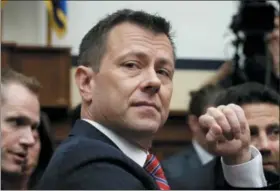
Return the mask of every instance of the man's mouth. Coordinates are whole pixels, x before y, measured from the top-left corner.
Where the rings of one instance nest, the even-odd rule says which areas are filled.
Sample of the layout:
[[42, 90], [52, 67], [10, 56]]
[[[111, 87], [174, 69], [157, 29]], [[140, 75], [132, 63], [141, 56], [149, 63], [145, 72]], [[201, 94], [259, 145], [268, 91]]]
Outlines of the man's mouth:
[[138, 101], [140, 102], [136, 102], [132, 104], [132, 106], [139, 107], [143, 106], [146, 107], [150, 107], [156, 109], [158, 111], [160, 111], [160, 109], [155, 103], [151, 102], [143, 101]]
[[23, 152], [13, 152], [15, 153], [11, 153], [14, 155], [15, 159], [18, 163], [22, 163], [26, 161], [27, 153]]

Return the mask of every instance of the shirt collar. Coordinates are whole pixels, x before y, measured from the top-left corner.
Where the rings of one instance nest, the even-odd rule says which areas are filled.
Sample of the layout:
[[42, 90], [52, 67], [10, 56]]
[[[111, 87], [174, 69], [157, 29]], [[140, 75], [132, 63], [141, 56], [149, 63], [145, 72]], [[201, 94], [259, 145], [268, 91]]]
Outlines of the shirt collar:
[[113, 131], [94, 121], [88, 119], [84, 119], [82, 120], [86, 121], [92, 125], [101, 132], [109, 138], [112, 142], [118, 146], [121, 151], [135, 162], [142, 167], [143, 167], [146, 161], [148, 153], [138, 147], [125, 139]]
[[192, 140], [192, 141], [194, 148], [196, 151], [199, 157], [202, 164], [204, 165], [209, 162], [214, 158], [214, 156], [204, 149], [196, 140]]

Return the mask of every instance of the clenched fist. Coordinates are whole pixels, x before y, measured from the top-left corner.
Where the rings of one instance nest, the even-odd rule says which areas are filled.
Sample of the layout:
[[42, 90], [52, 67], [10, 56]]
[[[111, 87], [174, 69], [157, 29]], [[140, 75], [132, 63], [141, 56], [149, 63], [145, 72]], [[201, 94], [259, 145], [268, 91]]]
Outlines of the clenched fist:
[[248, 123], [243, 110], [240, 106], [234, 104], [230, 104], [226, 106], [222, 105], [216, 108], [212, 107], [208, 108], [206, 114], [200, 116], [199, 120], [200, 126], [205, 134], [207, 143], [210, 150], [218, 156], [223, 156], [224, 162], [229, 165], [239, 164], [247, 162], [251, 159], [251, 155], [249, 147], [250, 143], [250, 131]]

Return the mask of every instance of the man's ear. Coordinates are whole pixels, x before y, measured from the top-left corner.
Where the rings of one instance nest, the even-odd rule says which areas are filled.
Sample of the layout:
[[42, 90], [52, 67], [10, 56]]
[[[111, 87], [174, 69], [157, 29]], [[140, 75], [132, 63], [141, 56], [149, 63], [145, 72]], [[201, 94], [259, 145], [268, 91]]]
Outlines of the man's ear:
[[199, 127], [199, 124], [198, 119], [195, 115], [191, 115], [191, 113], [188, 117], [187, 124], [188, 122], [188, 125], [193, 133], [197, 131]]
[[92, 97], [92, 92], [94, 84], [94, 80], [93, 78], [95, 74], [93, 70], [89, 67], [83, 66], [78, 66], [75, 73], [75, 78], [76, 84], [79, 90], [81, 96], [84, 101], [89, 102], [91, 101]]

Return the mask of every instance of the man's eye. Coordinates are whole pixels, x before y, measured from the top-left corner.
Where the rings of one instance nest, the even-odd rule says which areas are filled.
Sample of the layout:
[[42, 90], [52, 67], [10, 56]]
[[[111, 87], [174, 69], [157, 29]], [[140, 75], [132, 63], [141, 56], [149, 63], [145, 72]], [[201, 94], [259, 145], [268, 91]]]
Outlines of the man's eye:
[[250, 133], [252, 137], [254, 136], [258, 136], [258, 130], [256, 128], [252, 128], [251, 130], [250, 128]]
[[274, 124], [270, 126], [267, 130], [267, 134], [271, 136], [275, 136], [279, 138], [280, 128], [279, 124]]
[[157, 72], [161, 75], [163, 75], [167, 77], [170, 77], [170, 75], [168, 71], [164, 69], [159, 70]]
[[26, 125], [27, 121], [23, 118], [19, 117], [10, 117], [12, 118], [8, 118], [7, 121], [9, 123], [13, 126], [18, 127]]
[[16, 123], [17, 126], [21, 126], [25, 125], [25, 121], [22, 119], [16, 119], [15, 123]]
[[133, 69], [139, 68], [137, 64], [133, 62], [127, 62], [129, 63], [125, 63], [124, 65], [126, 68]]
[[39, 127], [39, 125], [35, 124], [34, 123], [31, 127], [31, 128], [33, 131], [37, 131]]
[[279, 128], [275, 128], [272, 130], [272, 134], [277, 135], [280, 133], [280, 129]]

